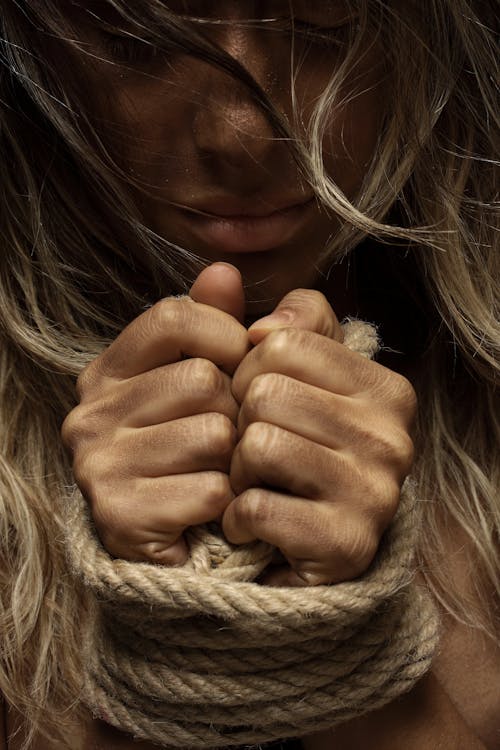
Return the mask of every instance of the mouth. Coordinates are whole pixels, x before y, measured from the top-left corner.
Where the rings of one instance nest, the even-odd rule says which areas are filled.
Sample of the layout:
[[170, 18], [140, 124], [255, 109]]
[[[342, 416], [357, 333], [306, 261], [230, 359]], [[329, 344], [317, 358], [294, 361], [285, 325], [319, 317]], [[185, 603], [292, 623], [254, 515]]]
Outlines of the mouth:
[[263, 252], [277, 247], [287, 242], [306, 224], [315, 205], [315, 198], [308, 197], [276, 209], [261, 206], [253, 208], [229, 201], [221, 202], [217, 204], [178, 209], [185, 222], [187, 232], [201, 244], [216, 248], [223, 253], [240, 253]]

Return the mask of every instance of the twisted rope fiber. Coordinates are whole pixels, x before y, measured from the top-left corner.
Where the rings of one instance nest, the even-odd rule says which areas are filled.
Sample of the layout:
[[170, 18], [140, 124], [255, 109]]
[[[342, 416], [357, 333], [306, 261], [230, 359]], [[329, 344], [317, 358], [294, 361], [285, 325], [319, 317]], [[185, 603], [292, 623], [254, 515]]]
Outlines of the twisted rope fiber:
[[[335, 585], [303, 588], [270, 588], [254, 582], [272, 560], [276, 550], [262, 542], [236, 547], [229, 544], [216, 526], [211, 524], [190, 529], [187, 535], [191, 557], [183, 567], [173, 568], [113, 559], [103, 549], [95, 533], [85, 500], [77, 490], [67, 506], [67, 551], [73, 573], [85, 582], [93, 602], [83, 635], [86, 670], [84, 700], [94, 713], [126, 732], [168, 748], [219, 748], [270, 741], [324, 729], [382, 706], [409, 689], [428, 670], [437, 641], [437, 615], [428, 595], [413, 582], [413, 556], [420, 510], [411, 480], [405, 482], [397, 515], [384, 536], [375, 561], [360, 580]], [[355, 320], [344, 325], [344, 344], [364, 356], [373, 356], [379, 345], [374, 327]]]

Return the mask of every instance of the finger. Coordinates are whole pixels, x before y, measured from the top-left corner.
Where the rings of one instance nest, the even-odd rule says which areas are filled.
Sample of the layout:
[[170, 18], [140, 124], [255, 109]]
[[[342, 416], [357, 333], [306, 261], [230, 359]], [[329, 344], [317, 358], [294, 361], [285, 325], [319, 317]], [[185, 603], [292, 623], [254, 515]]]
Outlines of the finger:
[[179, 566], [185, 564], [189, 557], [189, 552], [187, 544], [182, 534], [175, 541], [171, 541], [171, 537], [160, 533], [156, 533], [143, 540], [139, 538], [132, 541], [117, 540], [115, 544], [111, 543], [111, 550], [108, 542], [104, 545], [109, 553], [114, 557], [132, 562], [143, 562], [159, 564], [167, 566]]
[[100, 378], [125, 379], [187, 357], [199, 357], [212, 361], [227, 373], [232, 374], [249, 349], [247, 330], [231, 316], [212, 307], [194, 302], [189, 297], [177, 298], [170, 297], [160, 301], [129, 324], [107, 349], [85, 369], [79, 380], [80, 392]]
[[364, 389], [376, 380], [376, 373], [371, 372], [365, 365], [371, 364], [339, 343], [319, 334], [292, 328], [285, 328], [270, 332], [262, 341], [249, 352], [234, 374], [232, 382], [232, 390], [238, 402], [242, 403], [248, 388], [253, 379], [264, 373], [279, 373], [316, 387], [341, 395], [348, 396], [354, 395], [362, 384]]
[[356, 457], [345, 451], [336, 451], [314, 443], [286, 430], [266, 423], [251, 423], [233, 453], [229, 479], [235, 495], [241, 495], [252, 488], [266, 486], [314, 501], [314, 505], [322, 502], [339, 507], [346, 507], [348, 513], [355, 512], [367, 514], [380, 535], [392, 519], [398, 506], [402, 479], [394, 472], [388, 472], [385, 465], [377, 466], [362, 464]]
[[[342, 456], [336, 457], [333, 451], [286, 430], [267, 423], [254, 422], [250, 424], [234, 450], [230, 470], [230, 483], [235, 493], [240, 494], [249, 488], [261, 485], [268, 485], [288, 491], [294, 495], [315, 499], [319, 499], [328, 495], [341, 471], [340, 465], [348, 461]], [[349, 474], [349, 468], [343, 472]]]
[[213, 264], [201, 272], [192, 286], [189, 295], [193, 300], [216, 308], [232, 316], [242, 324], [245, 313], [245, 299], [241, 275], [236, 267], [227, 263], [219, 262]]
[[270, 372], [255, 376], [248, 388], [238, 414], [238, 431], [241, 437], [252, 422], [260, 422], [269, 423], [314, 442], [330, 448], [336, 449], [346, 444], [355, 432], [357, 423], [364, 416], [363, 424], [367, 418], [356, 399], [337, 395], [284, 375]]
[[[112, 447], [116, 457], [112, 463], [112, 472], [121, 478], [132, 477], [157, 477], [207, 471], [218, 471], [229, 473], [232, 455], [237, 441], [237, 430], [228, 418], [218, 413], [206, 413], [138, 429], [120, 427]], [[95, 481], [95, 464], [82, 473], [92, 473]], [[77, 468], [75, 472], [81, 481], [82, 470]]]
[[[112, 555], [126, 559], [137, 559], [139, 554], [145, 559], [163, 562], [163, 554], [170, 560], [169, 550], [178, 540], [185, 528], [214, 520], [220, 516], [234, 497], [226, 474], [218, 472], [199, 472], [190, 474], [155, 478], [137, 478], [135, 482], [127, 482], [125, 492], [123, 483], [119, 482], [105, 490], [101, 487], [102, 496], [92, 495], [88, 498], [91, 504], [96, 528], [104, 546]], [[181, 552], [182, 545], [176, 551]]]
[[332, 308], [324, 295], [315, 290], [307, 289], [297, 289], [288, 293], [281, 301], [271, 315], [266, 316], [255, 322], [248, 329], [249, 337], [252, 344], [257, 345], [269, 332], [282, 328], [296, 328], [317, 333], [340, 342], [344, 340], [341, 326]]
[[391, 413], [384, 404], [362, 398], [353, 398], [336, 395], [286, 376], [274, 373], [266, 373], [256, 377], [250, 384], [239, 412], [238, 425], [239, 435], [243, 436], [247, 428], [254, 422], [268, 423], [328, 448], [342, 451], [344, 455], [361, 456], [367, 466], [374, 459], [392, 471], [402, 481], [409, 471], [413, 460], [413, 443], [407, 431], [408, 426], [399, 414]]
[[297, 573], [289, 564], [270, 567], [260, 579], [262, 585], [278, 587], [301, 587], [325, 584], [332, 583], [331, 576], [326, 576], [326, 581], [322, 575], [316, 576], [306, 574], [302, 576]]
[[[263, 488], [252, 488], [236, 498], [228, 505], [222, 520], [223, 531], [228, 540], [235, 544], [248, 543], [255, 540], [265, 541], [279, 549], [299, 578], [308, 585], [334, 583], [355, 578], [365, 571], [372, 561], [377, 549], [380, 537], [359, 514], [347, 513], [346, 509], [289, 496]], [[297, 579], [293, 577], [291, 585], [297, 585]]]
[[414, 389], [406, 378], [377, 363], [365, 358], [336, 341], [327, 338], [316, 333], [290, 328], [272, 331], [256, 346], [249, 352], [234, 374], [232, 382], [232, 390], [238, 403], [242, 403], [248, 388], [253, 379], [263, 373], [280, 373], [308, 384], [342, 396], [362, 395], [386, 404], [386, 407], [405, 413], [414, 409], [415, 401]]
[[116, 384], [112, 393], [106, 392], [102, 400], [91, 405], [98, 419], [108, 415], [123, 426], [138, 427], [145, 427], [205, 412], [218, 412], [236, 422], [239, 407], [231, 392], [231, 378], [207, 359], [194, 358], [152, 370]]

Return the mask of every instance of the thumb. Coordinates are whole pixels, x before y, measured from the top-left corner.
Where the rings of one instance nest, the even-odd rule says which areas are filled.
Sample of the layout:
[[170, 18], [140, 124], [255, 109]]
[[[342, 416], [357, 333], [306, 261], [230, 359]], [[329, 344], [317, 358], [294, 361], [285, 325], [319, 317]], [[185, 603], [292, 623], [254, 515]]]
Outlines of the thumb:
[[241, 275], [238, 269], [233, 265], [221, 262], [217, 262], [204, 269], [198, 276], [191, 287], [189, 295], [194, 301], [211, 306], [229, 314], [235, 318], [241, 323], [243, 323], [245, 311], [245, 299]]
[[342, 328], [333, 310], [325, 296], [317, 290], [307, 289], [297, 289], [288, 293], [281, 301], [272, 313], [253, 323], [248, 330], [251, 343], [256, 346], [272, 330], [291, 327], [317, 333], [340, 342], [344, 341]]

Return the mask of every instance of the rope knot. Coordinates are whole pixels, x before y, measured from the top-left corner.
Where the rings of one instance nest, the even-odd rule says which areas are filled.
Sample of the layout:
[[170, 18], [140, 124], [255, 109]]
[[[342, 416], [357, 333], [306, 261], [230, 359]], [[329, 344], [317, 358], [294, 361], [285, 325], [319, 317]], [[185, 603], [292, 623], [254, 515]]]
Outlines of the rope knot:
[[246, 545], [239, 546], [230, 544], [225, 538], [219, 525], [213, 523], [190, 528], [186, 533], [190, 554], [185, 568], [190, 569], [194, 572], [227, 580], [238, 581], [255, 581], [272, 560], [274, 551], [271, 545], [263, 542], [256, 542]]

